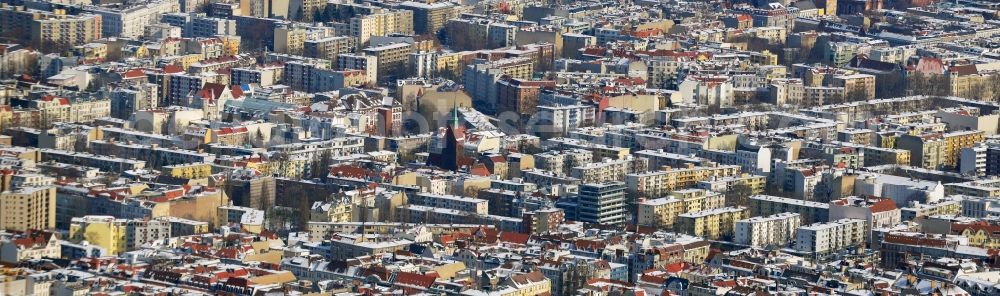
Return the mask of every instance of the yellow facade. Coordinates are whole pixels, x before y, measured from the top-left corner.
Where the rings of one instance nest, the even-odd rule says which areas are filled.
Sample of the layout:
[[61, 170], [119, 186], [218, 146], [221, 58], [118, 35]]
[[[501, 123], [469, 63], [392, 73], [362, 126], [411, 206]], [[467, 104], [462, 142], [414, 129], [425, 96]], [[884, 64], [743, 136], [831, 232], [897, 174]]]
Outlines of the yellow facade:
[[638, 213], [639, 225], [666, 229], [673, 229], [675, 225], [675, 220], [678, 215], [714, 209], [722, 208], [725, 204], [725, 199], [724, 195], [702, 190], [682, 190], [672, 192], [669, 197], [646, 201], [641, 202], [638, 206]]
[[886, 148], [862, 147], [864, 154], [864, 161], [865, 165], [885, 165], [889, 164], [902, 165], [909, 165], [911, 159], [909, 150]]
[[710, 251], [710, 244], [704, 244], [697, 246], [693, 246], [689, 245], [685, 245], [685, 248], [683, 258], [684, 262], [695, 264], [700, 264], [704, 263], [708, 256]]
[[706, 180], [712, 177], [726, 177], [739, 176], [741, 167], [733, 165], [725, 165], [727, 166], [705, 167], [694, 167], [683, 169], [674, 169], [643, 174], [631, 174], [626, 176], [626, 182], [630, 190], [634, 190], [641, 196], [656, 197], [663, 196], [671, 191], [681, 188], [688, 188], [693, 186], [698, 182]]
[[440, 75], [440, 76], [453, 79], [460, 80], [462, 76], [462, 63], [461, 54], [457, 53], [443, 53], [438, 55], [436, 62], [436, 69]]
[[106, 249], [110, 254], [115, 255], [128, 251], [126, 248], [126, 240], [127, 228], [125, 223], [117, 223], [113, 217], [108, 216], [106, 217], [87, 219], [85, 223], [74, 223], [70, 225], [69, 241], [79, 242], [84, 240], [93, 245], [99, 246]]
[[353, 208], [351, 202], [337, 202], [329, 204], [328, 206], [317, 207], [313, 209], [310, 217], [310, 221], [319, 222], [352, 222]]
[[734, 234], [736, 220], [747, 218], [748, 214], [746, 208], [740, 207], [731, 207], [679, 215], [676, 220], [675, 227], [677, 231], [700, 237], [716, 240], [730, 237]]
[[155, 205], [152, 210], [153, 217], [175, 217], [197, 221], [202, 221], [209, 222], [212, 228], [217, 227], [216, 222], [219, 221], [218, 216], [218, 207], [229, 204], [229, 198], [223, 191], [219, 190], [204, 192], [196, 195], [183, 198], [174, 199], [166, 202], [162, 202]]
[[233, 56], [234, 55], [238, 55], [241, 42], [240, 38], [236, 36], [227, 36], [229, 35], [220, 37], [223, 43], [223, 55]]
[[988, 249], [995, 249], [1000, 248], [1000, 236], [996, 236], [992, 235], [988, 229], [982, 229], [967, 228], [961, 232], [961, 236], [968, 238], [970, 246], [978, 247]]
[[995, 77], [990, 75], [972, 74], [974, 75], [953, 75], [949, 77], [949, 81], [951, 90], [951, 95], [964, 98], [979, 99], [990, 98], [994, 96], [994, 92], [993, 88], [988, 86]]
[[957, 167], [961, 152], [961, 149], [974, 147], [979, 143], [983, 142], [984, 138], [984, 131], [962, 131], [943, 134], [946, 143], [945, 154], [945, 165], [951, 167]]
[[183, 164], [167, 166], [163, 166], [164, 173], [169, 176], [177, 178], [192, 179], [206, 178], [212, 175], [212, 171], [211, 166], [207, 163], [192, 163], [190, 164]]
[[0, 229], [18, 231], [39, 230], [55, 228], [56, 224], [56, 187], [48, 186], [50, 187], [33, 187], [23, 188], [17, 191], [0, 193]]

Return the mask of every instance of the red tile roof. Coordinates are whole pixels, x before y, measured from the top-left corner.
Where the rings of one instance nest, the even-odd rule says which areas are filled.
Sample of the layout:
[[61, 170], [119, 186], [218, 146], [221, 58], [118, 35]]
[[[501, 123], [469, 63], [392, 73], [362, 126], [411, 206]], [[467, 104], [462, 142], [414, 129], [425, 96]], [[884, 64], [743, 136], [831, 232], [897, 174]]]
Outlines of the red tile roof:
[[526, 245], [530, 239], [530, 235], [525, 233], [507, 232], [501, 232], [499, 238], [499, 240], [504, 242], [513, 243], [524, 245]]
[[123, 79], [132, 79], [136, 78], [145, 77], [146, 75], [144, 71], [141, 69], [137, 68], [125, 72], [123, 73], [122, 74]]
[[428, 288], [436, 281], [436, 276], [423, 275], [414, 273], [404, 272], [396, 272], [396, 279], [395, 283], [426, 288]]
[[891, 199], [882, 199], [872, 205], [870, 209], [872, 213], [878, 213], [882, 212], [891, 211], [897, 209], [895, 202]]

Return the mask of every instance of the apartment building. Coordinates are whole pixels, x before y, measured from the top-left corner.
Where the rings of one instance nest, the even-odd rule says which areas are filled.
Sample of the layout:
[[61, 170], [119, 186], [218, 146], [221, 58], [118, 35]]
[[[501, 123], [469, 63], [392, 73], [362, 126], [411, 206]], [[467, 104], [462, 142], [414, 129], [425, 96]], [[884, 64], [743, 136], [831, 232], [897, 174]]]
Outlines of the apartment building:
[[864, 220], [854, 219], [842, 219], [829, 222], [823, 222], [800, 227], [796, 231], [794, 249], [800, 252], [812, 254], [822, 255], [844, 250], [851, 247], [863, 247], [867, 237], [868, 237]]
[[910, 165], [911, 161], [911, 154], [910, 150], [889, 148], [884, 148], [869, 146], [858, 147], [863, 155], [864, 164], [869, 166], [886, 165]]
[[803, 90], [803, 96], [801, 102], [803, 106], [818, 106], [826, 104], [831, 104], [843, 101], [845, 90], [843, 87], [810, 86], [809, 86], [805, 86]]
[[66, 15], [65, 11], [56, 9], [53, 13], [37, 13], [38, 17], [30, 22], [30, 33], [32, 44], [42, 49], [53, 49], [52, 46], [67, 46], [77, 44], [85, 44], [99, 39], [103, 37], [101, 30], [102, 22], [102, 17], [94, 14]]
[[531, 78], [535, 68], [535, 63], [530, 58], [524, 57], [519, 57], [515, 58], [506, 58], [493, 61], [489, 61], [481, 59], [475, 60], [472, 64], [465, 66], [462, 76], [463, 85], [472, 98], [477, 107], [482, 109], [484, 113], [493, 114], [499, 110], [500, 106], [498, 95], [498, 83], [503, 76], [526, 80]]
[[562, 34], [562, 48], [561, 57], [571, 59], [577, 59], [580, 57], [582, 49], [596, 45], [597, 43], [596, 37], [593, 36], [575, 33]]
[[514, 112], [518, 114], [533, 114], [537, 112], [538, 102], [541, 90], [544, 88], [555, 88], [555, 81], [533, 81], [521, 79], [511, 78], [509, 79], [501, 79], [497, 84], [498, 94], [499, 112]]
[[241, 206], [264, 210], [269, 208], [275, 205], [275, 190], [276, 182], [273, 176], [265, 175], [258, 175], [253, 171], [239, 171], [227, 177], [226, 193], [236, 206]]
[[0, 229], [12, 231], [25, 231], [41, 229], [51, 229], [56, 227], [56, 188], [53, 186], [44, 186], [40, 187], [25, 187], [12, 191], [0, 192]]
[[47, 231], [38, 231], [32, 230], [9, 237], [0, 240], [0, 262], [11, 264], [32, 260], [63, 258], [61, 250], [59, 234]]
[[220, 35], [237, 35], [236, 30], [236, 21], [227, 19], [207, 17], [194, 17], [191, 21], [189, 37], [212, 37]]
[[376, 13], [358, 16], [350, 19], [348, 24], [351, 36], [358, 38], [358, 43], [363, 45], [368, 43], [372, 36], [387, 36], [397, 34], [412, 35], [414, 32], [414, 24], [413, 20], [414, 12], [409, 10], [383, 10]]
[[91, 141], [91, 149], [95, 154], [134, 160], [141, 160], [156, 168], [173, 165], [193, 163], [212, 162], [216, 159], [214, 154], [182, 149], [160, 147], [153, 145], [134, 144], [122, 141], [122, 142], [99, 140]]
[[86, 153], [82, 153], [50, 149], [42, 149], [42, 159], [47, 161], [49, 160], [64, 163], [92, 167], [113, 172], [123, 172], [131, 170], [141, 169], [146, 167], [146, 163], [143, 161], [115, 157], [103, 156]]
[[600, 183], [616, 181], [623, 181], [626, 174], [632, 170], [632, 165], [633, 159], [630, 157], [625, 159], [617, 160], [606, 158], [602, 161], [589, 163], [570, 168], [570, 176], [581, 180], [581, 182], [590, 183]]
[[447, 21], [458, 16], [459, 12], [459, 6], [453, 3], [441, 1], [432, 3], [407, 1], [399, 4], [398, 8], [412, 11], [413, 27], [414, 32], [421, 35], [428, 34], [433, 35], [443, 28]]
[[795, 232], [801, 225], [801, 216], [796, 213], [782, 213], [768, 216], [758, 216], [740, 220], [736, 222], [734, 242], [759, 248], [765, 248], [771, 246], [787, 246], [795, 237]]
[[243, 229], [245, 232], [259, 234], [264, 230], [264, 221], [265, 211], [254, 208], [228, 205], [217, 207], [217, 220], [215, 225], [234, 227], [238, 229]]
[[165, 95], [165, 100], [168, 105], [176, 105], [187, 106], [187, 104], [182, 104], [182, 102], [186, 102], [188, 98], [196, 94], [207, 83], [214, 82], [215, 78], [214, 75], [207, 74], [199, 75], [190, 75], [182, 73], [177, 73], [169, 75], [168, 89]]
[[378, 72], [377, 75], [379, 81], [389, 81], [401, 77], [407, 72], [406, 69], [409, 59], [409, 55], [415, 51], [415, 45], [407, 43], [392, 43], [384, 45], [364, 48], [363, 53], [376, 58]]
[[962, 195], [976, 197], [1000, 197], [1000, 179], [994, 179], [977, 180], [966, 182], [945, 184], [945, 191], [946, 195]]
[[[985, 132], [980, 130], [966, 130], [964, 131], [957, 131], [945, 133], [942, 136], [946, 143], [944, 164], [949, 168], [958, 169], [960, 162], [962, 149], [973, 148], [984, 141]], [[985, 170], [985, 163], [983, 163], [983, 170]]]
[[678, 86], [679, 91], [682, 95], [684, 102], [705, 105], [723, 107], [728, 107], [734, 105], [734, 87], [733, 80], [728, 76], [688, 76]]
[[802, 103], [805, 91], [805, 87], [800, 79], [790, 78], [773, 79], [768, 87], [770, 98], [770, 102], [777, 105], [782, 105], [789, 104], [798, 105]]
[[231, 84], [235, 85], [256, 84], [262, 87], [267, 87], [280, 83], [283, 76], [284, 68], [283, 64], [265, 64], [249, 67], [240, 67], [230, 69], [230, 80]]
[[931, 133], [916, 136], [914, 135], [904, 134], [895, 140], [897, 149], [902, 149], [910, 151], [910, 165], [913, 166], [928, 169], [939, 169], [946, 165], [947, 161], [947, 150], [948, 144], [941, 133]]
[[945, 200], [930, 204], [916, 203], [900, 209], [901, 217], [901, 221], [917, 221], [931, 216], [944, 215], [951, 215], [958, 216], [963, 215], [963, 204], [964, 200], [961, 201], [956, 199], [957, 200]]
[[345, 69], [364, 70], [367, 82], [374, 85], [377, 81], [378, 75], [378, 62], [377, 57], [368, 55], [345, 53], [347, 54], [341, 54], [337, 56], [335, 67], [338, 69]]
[[489, 203], [487, 200], [476, 198], [451, 195], [447, 195], [424, 193], [420, 193], [408, 196], [409, 204], [453, 210], [485, 215], [489, 213]]
[[746, 218], [748, 214], [747, 209], [743, 207], [726, 207], [683, 214], [677, 216], [675, 224], [675, 231], [712, 240], [729, 239], [734, 235], [735, 226], [737, 221]]
[[901, 212], [893, 199], [872, 197], [868, 196], [864, 197], [852, 197], [854, 196], [830, 201], [829, 216], [829, 220], [852, 219], [857, 219], [865, 221], [869, 233], [872, 233], [874, 229], [892, 227], [898, 225], [901, 221]]
[[839, 75], [833, 77], [833, 87], [843, 87], [845, 94], [849, 99], [858, 100], [871, 100], [875, 98], [875, 76], [868, 74], [854, 74], [852, 75]]
[[110, 216], [84, 216], [72, 218], [70, 228], [68, 240], [77, 243], [85, 241], [89, 243], [106, 249], [111, 255], [115, 255], [134, 250], [146, 244], [169, 238], [171, 233], [171, 222], [157, 219], [148, 220], [144, 219], [121, 219]]
[[961, 108], [951, 108], [938, 111], [933, 115], [948, 125], [948, 131], [982, 130], [985, 136], [991, 136], [997, 134], [1000, 118], [1000, 114], [995, 113], [987, 115], [982, 115], [982, 109], [967, 107]]
[[672, 169], [664, 171], [658, 171], [643, 173], [634, 173], [625, 175], [625, 181], [630, 195], [646, 197], [660, 197], [676, 189], [692, 187], [699, 182], [707, 180], [713, 177], [719, 178], [739, 176], [740, 172], [740, 167], [735, 165], [721, 165], [723, 166], [705, 167], [692, 167], [680, 169]]
[[539, 124], [532, 126], [532, 132], [541, 137], [545, 138], [565, 135], [571, 130], [581, 127], [592, 125], [595, 121], [595, 117], [594, 106], [584, 105], [577, 104], [577, 105], [547, 106], [538, 106], [538, 113], [534, 116], [538, 116], [538, 120]]
[[30, 105], [40, 110], [46, 121], [44, 124], [51, 124], [59, 122], [92, 122], [96, 119], [110, 116], [111, 104], [111, 99], [95, 99], [81, 98], [71, 101], [70, 99], [51, 96], [44, 96], [42, 99], [32, 101]]
[[829, 213], [830, 205], [825, 203], [765, 195], [756, 195], [750, 197], [750, 211], [752, 216], [769, 216], [788, 212], [799, 214], [803, 224], [808, 224], [829, 221]]
[[389, 240], [368, 238], [365, 234], [358, 235], [338, 234], [338, 236], [331, 239], [315, 243], [307, 243], [304, 247], [314, 254], [319, 254], [335, 260], [345, 260], [362, 256], [368, 256], [380, 254], [393, 253], [397, 251], [405, 250], [413, 242], [405, 239], [393, 239]]
[[338, 90], [343, 88], [360, 86], [365, 84], [368, 78], [364, 70], [340, 70], [316, 69], [310, 73], [309, 79], [304, 87], [304, 91], [314, 93]]
[[307, 57], [321, 59], [332, 60], [336, 60], [338, 55], [344, 53], [353, 53], [358, 47], [357, 38], [345, 36], [335, 36], [318, 39], [306, 40], [303, 44], [303, 55]]
[[307, 39], [308, 34], [307, 29], [290, 25], [279, 25], [274, 28], [274, 36], [273, 40], [274, 52], [283, 54], [302, 55], [304, 44]]
[[561, 209], [547, 208], [523, 213], [524, 227], [521, 233], [542, 234], [557, 230], [559, 226], [564, 222], [565, 214]]
[[573, 167], [583, 166], [592, 162], [594, 154], [590, 151], [582, 149], [570, 149], [568, 150], [554, 150], [541, 153], [534, 155], [535, 168], [551, 172], [558, 175], [568, 175]]
[[766, 185], [767, 177], [760, 175], [742, 174], [738, 176], [718, 177], [713, 177], [703, 181], [698, 182], [695, 187], [711, 191], [726, 193], [726, 195], [739, 194], [744, 194], [733, 190], [740, 187], [749, 188], [749, 192], [753, 195], [760, 194], [764, 192]]
[[620, 225], [628, 222], [629, 218], [626, 211], [625, 192], [625, 184], [621, 182], [598, 183], [581, 184], [579, 188], [578, 201], [578, 213], [577, 217], [580, 221], [605, 225]]
[[120, 7], [94, 6], [85, 6], [82, 10], [90, 13], [100, 15], [102, 19], [101, 24], [102, 36], [107, 37], [138, 38], [142, 37], [145, 31], [145, 27], [159, 22], [161, 15], [171, 13], [180, 12], [180, 6], [178, 1], [164, 1], [153, 1], [134, 6]]
[[637, 205], [637, 212], [636, 223], [641, 226], [645, 226], [666, 229], [673, 229], [676, 217], [681, 214], [690, 213], [721, 208], [725, 206], [725, 197], [721, 194], [714, 192], [698, 189], [685, 189], [672, 192], [669, 196], [661, 198], [646, 200], [640, 200]]

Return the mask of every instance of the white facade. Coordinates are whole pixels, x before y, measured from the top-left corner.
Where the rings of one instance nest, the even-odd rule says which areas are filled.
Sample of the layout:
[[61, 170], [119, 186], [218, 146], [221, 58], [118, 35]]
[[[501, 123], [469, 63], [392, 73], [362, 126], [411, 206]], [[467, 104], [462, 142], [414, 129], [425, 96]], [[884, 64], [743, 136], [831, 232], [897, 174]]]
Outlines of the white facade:
[[124, 9], [117, 9], [93, 6], [84, 7], [84, 11], [100, 15], [102, 16], [102, 36], [109, 37], [137, 38], [143, 36], [146, 26], [160, 22], [160, 15], [180, 11], [180, 3], [176, 1], [159, 1]]
[[876, 196], [891, 198], [898, 205], [906, 205], [913, 201], [917, 201], [921, 203], [928, 204], [935, 203], [943, 199], [945, 195], [944, 186], [940, 182], [936, 182], [883, 174], [864, 174], [855, 179], [855, 194], [859, 195]]
[[842, 250], [852, 246], [864, 245], [866, 236], [865, 227], [865, 221], [856, 219], [843, 219], [834, 221], [814, 224], [797, 228], [796, 237], [794, 249], [801, 252], [821, 254]]
[[966, 148], [962, 148], [960, 152], [959, 167], [959, 174], [981, 177], [986, 177], [986, 162], [988, 146], [984, 145], [978, 145], [980, 146]]
[[735, 227], [735, 237], [734, 241], [739, 244], [749, 245], [753, 247], [784, 246], [788, 244], [795, 235], [795, 230], [801, 226], [801, 216], [796, 213], [781, 213], [775, 215], [764, 217], [754, 217], [737, 221]]
[[534, 126], [537, 128], [551, 124], [546, 128], [542, 130], [536, 130], [536, 132], [550, 132], [558, 134], [565, 134], [570, 130], [589, 124], [593, 123], [595, 119], [594, 107], [582, 105], [570, 105], [566, 106], [538, 106], [538, 110], [537, 115], [539, 119], [539, 125]]
[[689, 77], [679, 85], [679, 90], [685, 103], [716, 106], [723, 107], [728, 107], [734, 105], [734, 86], [732, 81], [729, 77], [723, 76], [710, 76], [708, 77]]

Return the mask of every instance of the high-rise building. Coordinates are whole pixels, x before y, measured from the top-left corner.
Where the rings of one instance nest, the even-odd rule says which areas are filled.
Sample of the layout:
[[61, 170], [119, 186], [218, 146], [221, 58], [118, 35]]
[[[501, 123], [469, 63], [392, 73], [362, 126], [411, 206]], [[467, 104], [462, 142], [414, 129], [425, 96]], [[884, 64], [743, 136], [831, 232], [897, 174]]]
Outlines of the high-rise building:
[[415, 49], [413, 44], [405, 43], [391, 43], [389, 44], [365, 48], [363, 51], [366, 55], [375, 56], [377, 63], [378, 81], [390, 81], [403, 76], [406, 72], [406, 66], [408, 62], [409, 56]]
[[611, 182], [607, 183], [590, 183], [580, 185], [578, 197], [578, 218], [580, 221], [605, 225], [621, 225], [627, 223], [628, 216], [626, 212], [625, 195], [625, 184], [622, 182]]
[[447, 21], [458, 16], [458, 6], [452, 2], [442, 1], [430, 4], [408, 1], [400, 4], [398, 8], [413, 11], [413, 26], [415, 33], [423, 35], [428, 34], [435, 34], [442, 29]]
[[153, 24], [158, 23], [161, 15], [180, 11], [180, 5], [178, 1], [168, 1], [160, 0], [158, 1], [151, 1], [143, 4], [132, 6], [115, 7], [93, 6], [86, 6], [82, 9], [89, 13], [102, 16], [101, 25], [102, 36], [107, 37], [112, 37], [135, 38], [140, 37], [144, 34], [146, 26]]
[[0, 193], [0, 225], [0, 229], [18, 231], [23, 231], [54, 228], [56, 224], [56, 188], [52, 186], [47, 186], [43, 187], [25, 187], [17, 190]]
[[405, 10], [396, 10], [392, 11], [387, 11], [351, 18], [349, 22], [350, 34], [358, 39], [359, 44], [367, 44], [371, 37], [376, 36], [386, 36], [394, 34], [404, 34], [409, 35], [414, 33], [413, 22], [413, 11]]
[[103, 19], [101, 15], [88, 13], [75, 15], [68, 15], [65, 10], [56, 9], [51, 12], [29, 9], [19, 6], [10, 6], [3, 4], [0, 8], [0, 31], [10, 36], [18, 36], [24, 41], [30, 41], [34, 45], [42, 49], [58, 49], [62, 47], [68, 48], [74, 45], [84, 44], [99, 39], [104, 36], [101, 30]]

